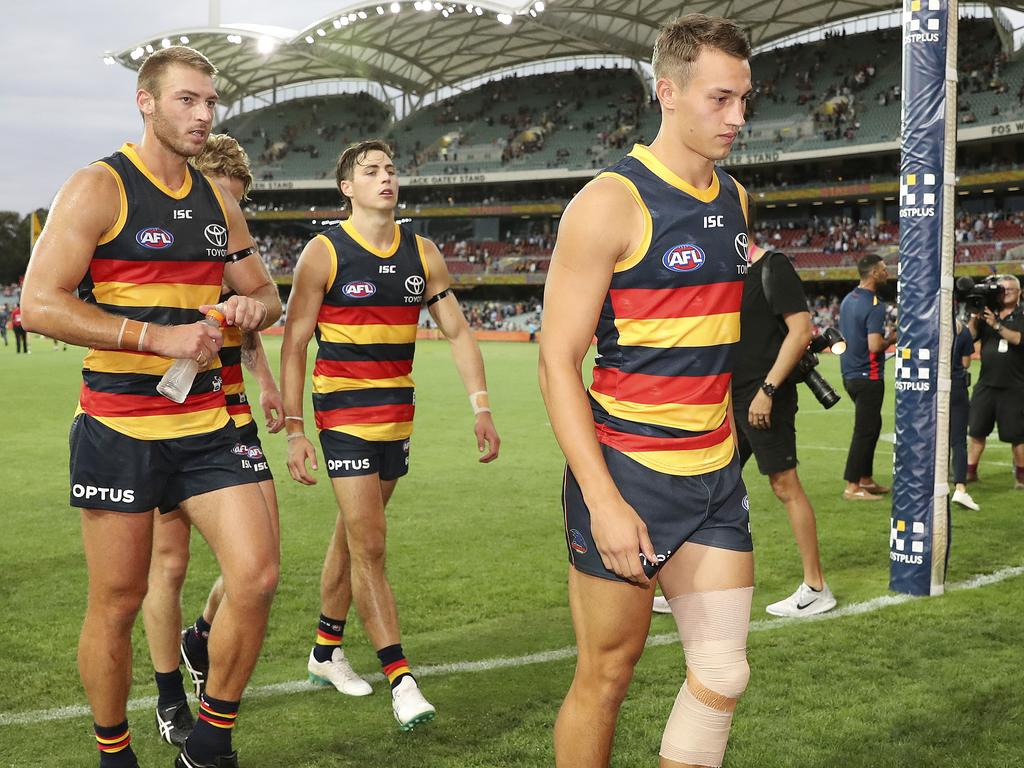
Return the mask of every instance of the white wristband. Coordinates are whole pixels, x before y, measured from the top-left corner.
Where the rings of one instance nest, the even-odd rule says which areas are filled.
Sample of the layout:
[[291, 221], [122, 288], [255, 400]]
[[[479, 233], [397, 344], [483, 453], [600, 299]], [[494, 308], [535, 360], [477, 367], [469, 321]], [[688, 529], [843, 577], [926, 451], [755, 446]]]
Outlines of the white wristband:
[[489, 404], [488, 392], [485, 390], [470, 393], [469, 398], [474, 415], [478, 415], [481, 413], [492, 413]]

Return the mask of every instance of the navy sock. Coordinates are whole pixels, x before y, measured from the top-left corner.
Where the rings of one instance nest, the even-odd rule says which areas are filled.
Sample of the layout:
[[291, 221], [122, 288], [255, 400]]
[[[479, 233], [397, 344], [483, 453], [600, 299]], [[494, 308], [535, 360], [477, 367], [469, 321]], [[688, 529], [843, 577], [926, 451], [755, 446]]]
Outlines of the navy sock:
[[131, 746], [131, 738], [127, 720], [116, 725], [107, 727], [94, 723], [95, 738], [100, 752], [100, 768], [136, 768], [138, 763]]
[[157, 707], [164, 707], [186, 701], [186, 696], [183, 684], [183, 678], [179, 668], [175, 668], [173, 671], [165, 673], [155, 672], [154, 676], [158, 691]]
[[201, 614], [196, 620], [194, 626], [196, 631], [203, 639], [207, 639], [211, 628], [211, 624], [205, 620], [204, 616]]
[[341, 647], [346, 620], [330, 618], [321, 613], [319, 620], [316, 641], [313, 651], [314, 658], [319, 662], [330, 661], [334, 648]]
[[377, 650], [377, 654], [385, 674], [393, 690], [406, 677], [412, 677], [408, 662], [405, 657], [400, 643]]
[[204, 693], [201, 699], [196, 724], [186, 743], [188, 756], [199, 762], [212, 763], [218, 756], [230, 754], [232, 750], [231, 737], [239, 706], [239, 701], [225, 701], [212, 698]]

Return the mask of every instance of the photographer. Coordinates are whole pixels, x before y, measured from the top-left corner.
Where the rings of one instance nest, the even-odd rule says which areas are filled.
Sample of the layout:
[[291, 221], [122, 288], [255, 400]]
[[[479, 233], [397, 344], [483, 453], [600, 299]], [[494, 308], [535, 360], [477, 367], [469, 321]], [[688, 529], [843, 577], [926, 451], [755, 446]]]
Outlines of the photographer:
[[840, 357], [845, 389], [855, 404], [855, 422], [844, 475], [846, 485], [842, 497], [847, 500], [877, 501], [891, 489], [876, 483], [873, 478], [873, 459], [882, 424], [881, 409], [884, 398], [884, 368], [885, 352], [896, 339], [895, 331], [885, 336], [885, 306], [876, 295], [877, 289], [886, 283], [889, 275], [882, 258], [876, 255], [866, 255], [857, 262], [860, 284], [843, 299], [840, 309], [840, 330], [847, 343], [846, 352]]
[[982, 312], [972, 314], [967, 323], [973, 337], [980, 343], [981, 369], [970, 405], [968, 460], [968, 481], [978, 480], [977, 469], [988, 436], [997, 424], [1000, 441], [1012, 444], [1015, 469], [1015, 489], [1024, 491], [1024, 349], [1021, 345], [1024, 328], [1024, 316], [1019, 305], [1020, 297], [1020, 284], [1018, 278], [1005, 274], [996, 280], [1001, 290], [1001, 306], [997, 313], [991, 306], [985, 306]]
[[[797, 474], [795, 419], [798, 408], [797, 388], [791, 377], [812, 338], [812, 325], [800, 280], [788, 259], [782, 253], [765, 251], [754, 244], [749, 251], [750, 264], [745, 281], [740, 316], [741, 337], [734, 355], [733, 396], [740, 459], [743, 464], [754, 454], [761, 474], [768, 476], [772, 490], [786, 508], [803, 564], [803, 582], [791, 596], [767, 606], [766, 612], [779, 616], [810, 616], [830, 610], [836, 602], [824, 579], [820, 562], [814, 512]], [[767, 278], [768, 296], [764, 293]]]

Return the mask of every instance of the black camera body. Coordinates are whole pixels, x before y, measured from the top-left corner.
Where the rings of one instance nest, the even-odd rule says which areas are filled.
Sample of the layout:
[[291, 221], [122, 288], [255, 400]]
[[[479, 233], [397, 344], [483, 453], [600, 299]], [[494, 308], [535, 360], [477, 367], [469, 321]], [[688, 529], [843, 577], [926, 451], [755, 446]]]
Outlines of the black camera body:
[[997, 314], [1003, 307], [1005, 290], [999, 283], [999, 278], [993, 274], [981, 281], [976, 283], [970, 276], [963, 276], [956, 279], [954, 294], [968, 316], [981, 314], [987, 308]]
[[820, 361], [817, 354], [843, 341], [841, 334], [834, 328], [828, 328], [813, 338], [790, 376], [791, 380], [795, 383], [805, 383], [814, 395], [823, 408], [829, 409], [839, 402], [840, 396], [831, 386], [825, 378], [815, 370]]

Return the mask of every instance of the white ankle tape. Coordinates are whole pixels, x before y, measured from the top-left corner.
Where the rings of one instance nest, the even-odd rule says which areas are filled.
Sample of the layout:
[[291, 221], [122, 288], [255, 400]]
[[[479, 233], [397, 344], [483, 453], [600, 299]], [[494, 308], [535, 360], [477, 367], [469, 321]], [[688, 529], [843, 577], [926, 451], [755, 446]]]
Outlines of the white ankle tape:
[[746, 650], [753, 587], [736, 589], [684, 594], [672, 599], [670, 603], [683, 643], [687, 667], [687, 682], [681, 688], [663, 734], [660, 755], [667, 759], [692, 765], [722, 766], [736, 702], [746, 687], [749, 677]]

